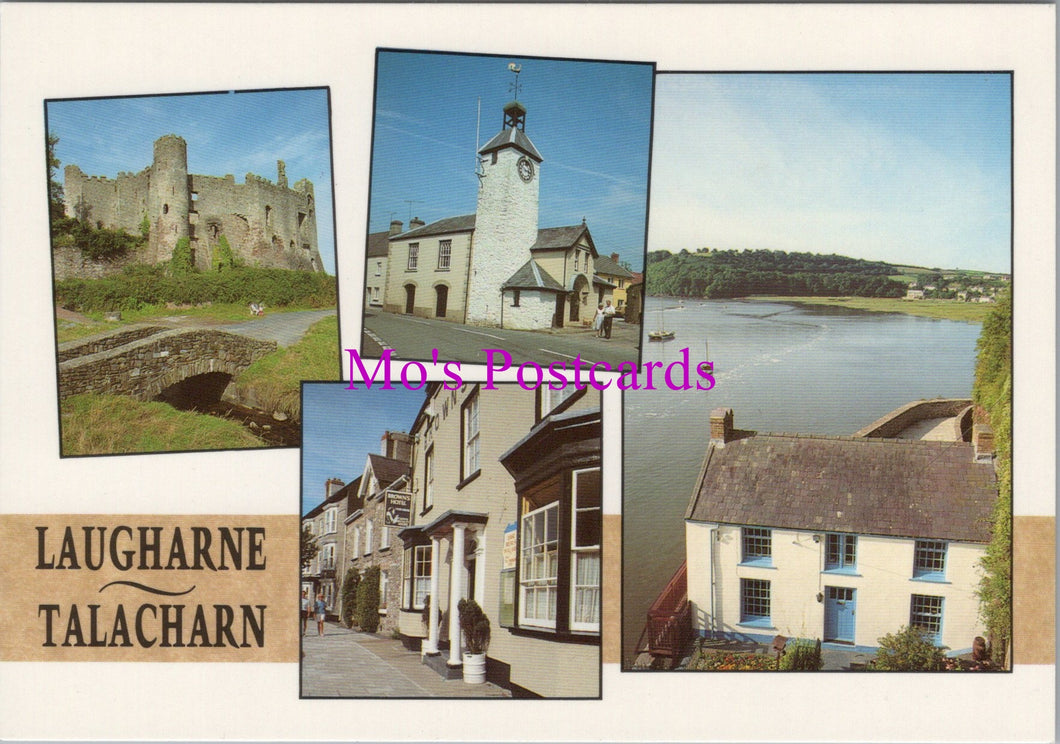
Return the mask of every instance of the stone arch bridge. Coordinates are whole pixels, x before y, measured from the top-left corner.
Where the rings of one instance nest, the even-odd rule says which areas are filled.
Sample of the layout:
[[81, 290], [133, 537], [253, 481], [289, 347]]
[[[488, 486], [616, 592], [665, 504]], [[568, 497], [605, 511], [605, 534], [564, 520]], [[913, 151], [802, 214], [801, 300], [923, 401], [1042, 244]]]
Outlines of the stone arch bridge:
[[58, 351], [60, 399], [83, 393], [126, 395], [142, 401], [154, 400], [187, 383], [214, 388], [217, 399], [233, 377], [261, 357], [278, 348], [277, 343], [210, 328], [175, 328], [141, 325], [128, 327], [60, 344]]

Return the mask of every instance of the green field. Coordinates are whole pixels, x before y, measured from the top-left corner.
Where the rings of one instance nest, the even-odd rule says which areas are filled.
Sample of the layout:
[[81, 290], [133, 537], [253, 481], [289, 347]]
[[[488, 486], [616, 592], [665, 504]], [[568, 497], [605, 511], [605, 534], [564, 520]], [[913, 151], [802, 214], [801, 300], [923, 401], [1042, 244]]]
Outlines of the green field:
[[780, 301], [804, 305], [819, 305], [848, 308], [871, 312], [900, 313], [932, 318], [981, 323], [994, 305], [983, 303], [970, 303], [947, 300], [908, 300], [899, 298], [825, 297], [793, 297], [754, 296], [746, 298], [751, 300]]
[[207, 415], [177, 410], [165, 403], [142, 402], [123, 396], [82, 394], [65, 399], [61, 402], [62, 451], [65, 456], [82, 455], [253, 448], [267, 446], [264, 442], [253, 435], [239, 423]]

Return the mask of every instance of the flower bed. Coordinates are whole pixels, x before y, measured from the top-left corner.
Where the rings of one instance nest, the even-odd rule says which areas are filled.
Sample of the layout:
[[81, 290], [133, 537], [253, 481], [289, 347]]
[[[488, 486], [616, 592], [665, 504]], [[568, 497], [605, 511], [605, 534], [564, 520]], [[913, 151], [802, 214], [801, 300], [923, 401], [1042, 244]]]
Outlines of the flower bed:
[[694, 653], [687, 667], [690, 671], [776, 671], [777, 665], [775, 657], [765, 654], [713, 651], [697, 649]]

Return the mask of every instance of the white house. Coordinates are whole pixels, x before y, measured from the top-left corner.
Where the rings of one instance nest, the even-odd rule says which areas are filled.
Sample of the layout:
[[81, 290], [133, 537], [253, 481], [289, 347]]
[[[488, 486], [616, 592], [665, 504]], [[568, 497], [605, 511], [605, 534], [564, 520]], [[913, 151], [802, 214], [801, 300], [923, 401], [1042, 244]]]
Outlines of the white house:
[[[951, 655], [970, 651], [975, 637], [984, 634], [975, 593], [980, 577], [979, 562], [990, 538], [989, 520], [997, 492], [990, 433], [976, 428], [977, 442], [767, 434], [735, 430], [732, 409], [717, 409], [710, 414], [711, 440], [686, 515], [687, 582], [694, 634], [711, 637], [769, 641], [778, 635], [815, 639], [846, 648], [874, 651], [879, 638], [908, 624], [926, 628]], [[908, 406], [901, 410], [905, 427], [913, 423]]]

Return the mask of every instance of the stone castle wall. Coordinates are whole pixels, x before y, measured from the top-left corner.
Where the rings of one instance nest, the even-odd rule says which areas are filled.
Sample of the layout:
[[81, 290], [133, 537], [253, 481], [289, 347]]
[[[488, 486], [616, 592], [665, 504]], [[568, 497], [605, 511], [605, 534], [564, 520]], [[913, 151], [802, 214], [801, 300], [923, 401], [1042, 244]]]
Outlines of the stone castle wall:
[[209, 270], [220, 236], [226, 237], [234, 255], [251, 265], [309, 271], [323, 271], [317, 240], [315, 196], [312, 183], [304, 178], [289, 189], [284, 164], [278, 161], [277, 183], [249, 173], [241, 185], [231, 175], [221, 177], [187, 174], [185, 140], [168, 134], [155, 142], [153, 164], [138, 173], [119, 173], [116, 179], [85, 175], [76, 164], [65, 167], [64, 196], [67, 216], [85, 216], [91, 224], [139, 235], [142, 221], [146, 216], [152, 233], [146, 250], [117, 262], [79, 261], [64, 248], [53, 251], [57, 279], [72, 277], [94, 278], [120, 272], [129, 263], [158, 264], [169, 260], [179, 238], [189, 236], [195, 263], [200, 270]]

